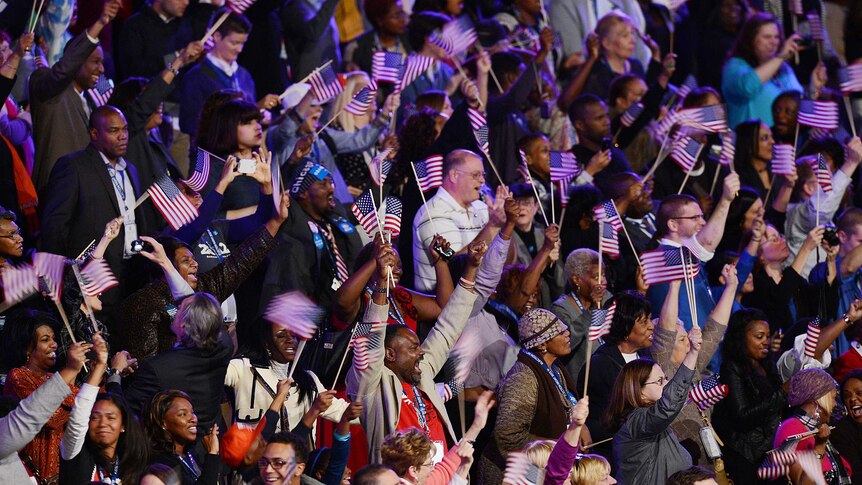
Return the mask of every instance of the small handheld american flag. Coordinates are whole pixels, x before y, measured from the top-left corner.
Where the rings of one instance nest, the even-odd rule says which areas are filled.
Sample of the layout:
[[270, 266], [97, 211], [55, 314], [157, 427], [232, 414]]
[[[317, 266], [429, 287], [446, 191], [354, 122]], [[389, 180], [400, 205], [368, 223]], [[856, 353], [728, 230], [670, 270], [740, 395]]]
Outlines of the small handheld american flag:
[[620, 255], [618, 232], [611, 224], [601, 223], [600, 221], [599, 246], [600, 252], [607, 254], [612, 257], [619, 257]]
[[397, 52], [381, 51], [374, 51], [372, 59], [372, 78], [376, 81], [384, 81], [400, 85], [402, 75], [404, 68], [404, 62], [403, 55]]
[[718, 375], [713, 375], [702, 380], [692, 388], [689, 394], [689, 398], [703, 411], [713, 406], [722, 399], [727, 396], [730, 388], [726, 385], [720, 383]]
[[385, 322], [361, 322], [356, 324], [354, 335], [351, 344], [354, 353], [353, 360], [353, 365], [359, 370], [365, 370], [368, 368], [372, 358], [383, 357], [381, 351], [386, 326]]
[[113, 91], [114, 87], [113, 81], [108, 78], [102, 73], [98, 78], [95, 86], [87, 91], [88, 94], [96, 106], [99, 107], [106, 105]]
[[680, 110], [677, 114], [677, 120], [681, 126], [686, 126], [716, 133], [727, 131], [728, 129], [724, 105], [710, 105], [701, 107]]
[[596, 206], [593, 209], [596, 221], [604, 222], [609, 224], [617, 231], [623, 230], [623, 223], [612, 200], [607, 200]]
[[267, 320], [288, 330], [295, 336], [305, 340], [311, 339], [314, 335], [317, 328], [317, 322], [323, 317], [324, 313], [317, 305], [301, 292], [291, 291], [274, 297], [269, 304], [266, 314]]
[[696, 78], [690, 74], [685, 79], [682, 85], [678, 89], [677, 93], [677, 97], [682, 100], [693, 90], [698, 88], [698, 84]]
[[392, 237], [399, 237], [401, 228], [403, 207], [401, 200], [397, 197], [390, 195], [385, 198], [385, 211], [383, 223], [384, 230], [389, 231]]
[[818, 41], [824, 41], [824, 34], [821, 19], [819, 14], [815, 12], [809, 12], [806, 16], [808, 23], [809, 28], [809, 32], [813, 40]]
[[165, 174], [161, 174], [147, 191], [156, 207], [172, 228], [173, 230], [177, 230], [187, 224], [195, 220], [199, 215], [198, 210], [179, 190], [172, 180]]
[[246, 10], [255, 3], [255, 0], [227, 0], [227, 8], [233, 12], [238, 14], [242, 14]]
[[732, 165], [735, 155], [736, 132], [729, 130], [722, 133], [722, 145], [719, 162], [721, 165], [728, 166]]
[[817, 360], [816, 349], [820, 336], [821, 331], [820, 318], [814, 318], [808, 323], [805, 340], [805, 349], [804, 354], [805, 356]]
[[7, 265], [0, 268], [0, 281], [2, 281], [2, 285], [4, 300], [7, 304], [12, 305], [20, 302], [39, 289], [39, 285], [37, 273], [33, 265], [27, 264], [22, 264], [17, 266]]
[[443, 26], [440, 37], [444, 48], [450, 57], [458, 56], [469, 49], [478, 39], [477, 34], [468, 16], [462, 16], [454, 19]]
[[454, 369], [454, 378], [457, 382], [464, 383], [469, 376], [472, 367], [475, 360], [483, 350], [483, 341], [477, 337], [476, 333], [472, 332], [463, 332], [452, 350], [451, 357], [455, 364]]
[[604, 309], [597, 308], [592, 311], [591, 318], [591, 324], [589, 330], [589, 340], [594, 342], [610, 332], [611, 324], [616, 308], [616, 301], [614, 301], [608, 308]]
[[557, 182], [559, 190], [561, 207], [566, 209], [569, 198], [569, 194], [568, 191], [569, 181], [561, 180]]
[[361, 225], [369, 236], [373, 236], [373, 234], [379, 227], [378, 216], [374, 209], [374, 205], [372, 201], [372, 196], [370, 192], [366, 191], [357, 198], [351, 208], [352, 211]]
[[418, 184], [422, 192], [426, 192], [431, 189], [440, 187], [442, 184], [442, 171], [443, 155], [433, 155], [424, 160], [414, 163]]
[[692, 138], [687, 136], [683, 136], [675, 141], [670, 155], [671, 159], [686, 172], [691, 171], [695, 165], [703, 145]]
[[773, 149], [772, 170], [773, 174], [791, 176], [796, 174], [795, 149], [793, 145], [787, 144], [774, 144]]
[[552, 182], [563, 181], [567, 183], [581, 174], [582, 168], [578, 164], [575, 156], [572, 152], [551, 151], [549, 155], [550, 161], [550, 174]]
[[210, 172], [211, 154], [205, 150], [198, 148], [197, 151], [196, 159], [193, 173], [189, 179], [184, 181], [189, 188], [198, 192], [202, 190], [206, 187], [209, 178]]
[[809, 164], [815, 173], [818, 183], [824, 192], [828, 194], [832, 192], [832, 174], [827, 163], [821, 153], [818, 153], [815, 158], [809, 160]]
[[433, 65], [437, 61], [434, 58], [422, 55], [415, 54], [408, 57], [405, 63], [404, 74], [399, 85], [399, 92], [402, 91]]
[[802, 5], [802, 0], [788, 0], [788, 7], [790, 11], [793, 15], [801, 16], [804, 13]]
[[790, 466], [797, 461], [796, 450], [799, 440], [785, 440], [778, 448], [767, 451], [765, 459], [757, 470], [757, 477], [761, 480], [775, 480], [785, 476], [790, 472]]
[[489, 153], [489, 128], [488, 128], [486, 115], [478, 109], [470, 107], [468, 110], [468, 116], [477, 144], [483, 153], [490, 158]]
[[342, 92], [343, 88], [331, 64], [315, 70], [308, 79], [308, 83], [311, 85], [312, 91], [316, 99], [320, 102], [325, 102], [337, 96]]
[[510, 452], [507, 457], [504, 475], [503, 482], [509, 485], [541, 485], [544, 481], [545, 470], [532, 463], [527, 455], [522, 452]]
[[392, 161], [387, 158], [394, 150], [392, 147], [385, 149], [377, 154], [371, 161], [368, 168], [373, 181], [378, 187], [384, 183], [392, 167]]
[[691, 258], [693, 262], [690, 262], [684, 267], [680, 248], [660, 248], [655, 250], [645, 252], [641, 255], [640, 260], [643, 268], [644, 278], [645, 282], [650, 285], [685, 279], [686, 275], [691, 278], [695, 277], [699, 273], [700, 267], [698, 260], [690, 256], [690, 252], [686, 249], [682, 249], [683, 254], [685, 254], [687, 259]]
[[850, 93], [862, 91], [862, 62], [844, 67], [840, 67], [837, 74], [840, 88], [843, 94], [850, 94]]
[[50, 253], [38, 252], [33, 256], [33, 265], [38, 276], [44, 281], [48, 295], [55, 301], [60, 301], [62, 287], [63, 275], [65, 267], [66, 258], [62, 256]]
[[103, 259], [91, 259], [80, 271], [81, 280], [83, 293], [90, 296], [96, 296], [119, 284], [118, 280], [111, 271], [107, 262]]
[[644, 105], [639, 102], [635, 102], [623, 113], [620, 119], [622, 126], [627, 127], [631, 127], [644, 110]]
[[369, 85], [362, 88], [344, 108], [346, 111], [356, 116], [364, 116], [368, 111], [374, 102], [377, 92], [377, 85], [376, 81], [372, 80]]
[[826, 130], [834, 130], [838, 128], [839, 124], [839, 109], [837, 103], [832, 101], [806, 100], [801, 100], [798, 113], [798, 123], [802, 125], [820, 128]]

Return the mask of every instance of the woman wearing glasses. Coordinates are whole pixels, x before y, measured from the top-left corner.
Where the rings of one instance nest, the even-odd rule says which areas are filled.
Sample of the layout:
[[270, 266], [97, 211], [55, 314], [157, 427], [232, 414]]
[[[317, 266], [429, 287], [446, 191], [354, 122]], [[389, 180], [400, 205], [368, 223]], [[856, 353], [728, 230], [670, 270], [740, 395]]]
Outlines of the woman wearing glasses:
[[616, 478], [623, 484], [663, 484], [671, 474], [692, 466], [691, 456], [680, 444], [676, 436], [670, 429], [671, 424], [686, 403], [694, 375], [698, 356], [702, 343], [702, 336], [699, 327], [695, 327], [689, 335], [690, 348], [673, 378], [668, 379], [658, 364], [648, 359], [635, 359], [623, 367], [614, 385], [605, 419], [607, 426], [616, 431], [613, 442], [613, 454], [617, 469]]

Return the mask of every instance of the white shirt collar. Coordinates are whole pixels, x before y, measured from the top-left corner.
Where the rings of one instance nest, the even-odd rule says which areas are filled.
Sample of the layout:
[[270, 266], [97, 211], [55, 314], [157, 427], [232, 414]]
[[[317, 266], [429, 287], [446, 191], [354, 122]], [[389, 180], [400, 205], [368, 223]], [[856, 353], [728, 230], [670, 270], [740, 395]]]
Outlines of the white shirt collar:
[[112, 164], [105, 154], [99, 150], [98, 151], [104, 162], [108, 166], [118, 171], [123, 171], [127, 169], [127, 163], [122, 156], [119, 158], [116, 165]]
[[239, 68], [238, 64], [236, 61], [229, 63], [217, 57], [213, 53], [207, 54], [207, 59], [216, 67], [223, 72], [229, 76], [233, 76]]

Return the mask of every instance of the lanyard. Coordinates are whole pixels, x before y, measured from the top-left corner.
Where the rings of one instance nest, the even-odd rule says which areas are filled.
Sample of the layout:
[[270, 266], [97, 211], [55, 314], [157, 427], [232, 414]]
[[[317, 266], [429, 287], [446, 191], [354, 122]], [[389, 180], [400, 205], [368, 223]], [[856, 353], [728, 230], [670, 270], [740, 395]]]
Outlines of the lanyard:
[[550, 376], [561, 395], [573, 406], [577, 404], [577, 400], [573, 394], [564, 387], [561, 381], [561, 377], [559, 374], [559, 370], [555, 368], [553, 371], [549, 368], [545, 362], [525, 348], [523, 351], [525, 355], [532, 359], [541, 365], [541, 366]]
[[223, 256], [220, 251], [218, 244], [211, 229], [208, 227], [206, 231], [208, 238], [204, 238], [204, 242], [214, 253], [217, 257], [219, 263], [223, 262]]
[[412, 386], [415, 401], [411, 400], [403, 390], [404, 395], [413, 406], [416, 413], [420, 425], [428, 436], [430, 436], [430, 429], [427, 422], [426, 410], [426, 406], [420, 390], [416, 385]]
[[188, 458], [189, 462], [184, 459], [183, 455], [177, 455], [182, 464], [189, 470], [196, 480], [200, 475], [200, 470], [191, 453], [185, 453], [186, 457]]
[[570, 295], [582, 313], [586, 313], [587, 310], [585, 308], [582, 304], [577, 296], [573, 290], [570, 294]]
[[[109, 174], [116, 189], [125, 204], [126, 199], [125, 180], [124, 175], [122, 170], [118, 171], [113, 166], [108, 165]], [[116, 177], [118, 173], [119, 175], [120, 179], [119, 183]]]
[[[389, 317], [397, 322], [401, 324], [406, 324], [395, 299], [391, 291], [388, 299], [389, 303]], [[372, 295], [372, 290], [368, 287], [364, 288], [370, 298]]]
[[122, 483], [119, 479], [119, 460], [116, 456], [113, 461], [113, 468], [112, 472], [110, 476], [105, 476], [104, 471], [101, 467], [96, 466], [96, 472], [99, 481], [105, 483], [113, 485]]

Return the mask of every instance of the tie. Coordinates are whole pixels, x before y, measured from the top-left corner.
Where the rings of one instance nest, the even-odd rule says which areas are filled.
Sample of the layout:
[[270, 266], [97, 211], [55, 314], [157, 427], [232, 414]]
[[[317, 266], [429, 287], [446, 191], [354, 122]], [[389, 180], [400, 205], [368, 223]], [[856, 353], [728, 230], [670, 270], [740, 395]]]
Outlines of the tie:
[[344, 283], [349, 277], [349, 273], [344, 259], [339, 251], [335, 240], [330, 230], [328, 224], [319, 225], [320, 230], [329, 242], [333, 253], [334, 253], [336, 263], [337, 277], [340, 283]]

